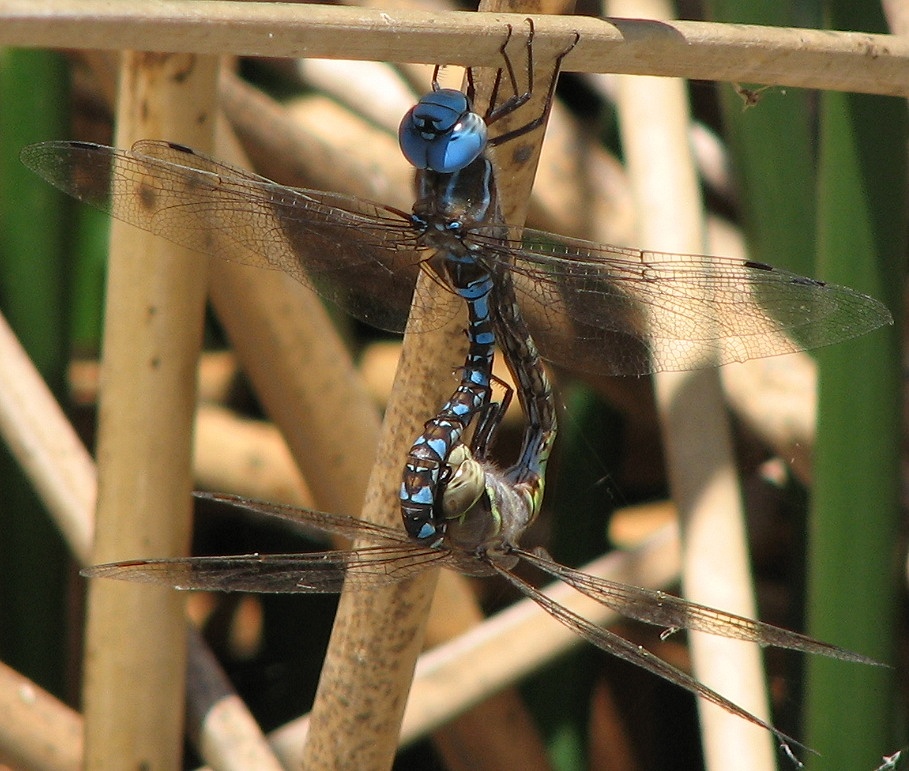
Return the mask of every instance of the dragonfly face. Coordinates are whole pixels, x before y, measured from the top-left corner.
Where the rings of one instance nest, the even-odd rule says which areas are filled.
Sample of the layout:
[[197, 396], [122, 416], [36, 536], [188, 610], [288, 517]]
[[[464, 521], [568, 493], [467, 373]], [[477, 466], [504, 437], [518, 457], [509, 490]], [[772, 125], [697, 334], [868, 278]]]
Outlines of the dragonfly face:
[[503, 567], [512, 568], [518, 561], [512, 552], [532, 518], [532, 510], [528, 507], [526, 499], [488, 462], [475, 459], [467, 447], [459, 443], [448, 457], [451, 473], [441, 485], [437, 500], [438, 516], [444, 520], [444, 536], [443, 545], [453, 551], [476, 555], [480, 559], [492, 560]]
[[472, 111], [468, 98], [460, 91], [452, 89], [437, 89], [424, 96], [404, 117], [399, 128], [399, 145], [405, 157], [416, 169], [426, 169], [441, 173], [451, 173], [466, 167], [482, 153], [487, 143], [487, 127], [482, 117]]

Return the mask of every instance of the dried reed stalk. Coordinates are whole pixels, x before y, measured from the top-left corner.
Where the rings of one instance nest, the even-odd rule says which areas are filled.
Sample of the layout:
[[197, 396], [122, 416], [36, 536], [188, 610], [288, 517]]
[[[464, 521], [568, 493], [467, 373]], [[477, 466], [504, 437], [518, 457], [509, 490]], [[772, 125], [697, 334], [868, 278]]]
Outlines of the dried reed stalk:
[[[102, 0], [6, 0], [0, 15], [0, 41], [2, 45], [104, 49], [147, 48], [150, 34], [165, 51], [263, 56], [360, 59], [496, 67], [505, 24], [520, 25], [527, 10], [516, 14], [355, 8], [334, 6], [234, 2], [158, 0], [154, 5], [136, 0], [113, 3]], [[538, 40], [580, 33], [582, 40], [565, 62], [566, 71], [641, 74], [907, 96], [909, 87], [909, 41], [898, 36], [701, 22], [557, 16], [538, 16]]]
[[24, 768], [30, 771], [78, 771], [83, 768], [82, 720], [78, 714], [31, 681], [0, 662], [0, 756], [0, 768]]
[[[191, 430], [195, 404], [195, 370], [201, 343], [207, 272], [197, 259], [186, 259], [170, 243], [116, 222], [112, 234], [103, 355], [98, 448], [99, 482], [97, 526], [93, 557], [95, 562], [145, 556], [173, 556], [185, 554], [189, 544], [191, 503]], [[86, 766], [90, 768], [131, 767], [177, 768], [182, 757], [185, 666], [183, 600], [173, 592], [152, 587], [100, 581], [89, 586], [84, 688]], [[187, 55], [125, 54], [121, 71], [117, 144], [128, 147], [136, 138], [164, 135], [189, 144], [211, 145], [218, 61]]]
[[[715, 369], [684, 373], [660, 373], [655, 376], [656, 401], [661, 416], [671, 488], [681, 516], [683, 583], [684, 595], [695, 602], [754, 618], [755, 608], [741, 494], [720, 379]], [[639, 241], [643, 248], [684, 253], [701, 253], [704, 248], [703, 214], [696, 172], [690, 152], [687, 95], [684, 82], [666, 78], [620, 78], [618, 106], [623, 146], [639, 213]], [[769, 723], [769, 708], [760, 652], [757, 646], [701, 633], [690, 633], [695, 677]], [[699, 700], [704, 751], [708, 769], [728, 768], [729, 759], [735, 757], [738, 768], [775, 769], [773, 738], [768, 732], [711, 704]], [[667, 18], [671, 10], [663, 0], [611, 0], [611, 12], [650, 18]]]
[[248, 497], [311, 507], [314, 503], [310, 492], [297, 467], [285, 442], [274, 424], [242, 417], [225, 408], [203, 403], [198, 408], [194, 433], [193, 463], [197, 485], [207, 490], [228, 490]]

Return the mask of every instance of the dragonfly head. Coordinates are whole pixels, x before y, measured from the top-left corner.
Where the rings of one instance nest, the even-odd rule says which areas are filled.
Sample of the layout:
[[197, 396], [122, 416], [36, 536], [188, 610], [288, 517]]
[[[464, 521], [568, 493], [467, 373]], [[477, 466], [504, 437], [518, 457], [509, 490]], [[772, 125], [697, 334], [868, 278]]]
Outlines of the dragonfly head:
[[489, 462], [476, 460], [465, 445], [457, 445], [448, 456], [448, 463], [452, 472], [438, 492], [436, 506], [437, 516], [443, 524], [444, 542], [452, 551], [483, 555], [507, 566], [517, 561], [509, 553], [533, 517], [524, 496]]
[[481, 464], [472, 457], [470, 452], [464, 444], [459, 444], [449, 453], [448, 462], [451, 473], [445, 482], [438, 497], [437, 507], [445, 521], [462, 519], [474, 508], [485, 491], [485, 473]]
[[452, 173], [466, 167], [481, 154], [487, 143], [487, 127], [481, 116], [472, 111], [466, 95], [456, 89], [439, 89], [424, 96], [404, 117], [399, 128], [399, 142], [403, 155], [414, 167], [442, 173]]

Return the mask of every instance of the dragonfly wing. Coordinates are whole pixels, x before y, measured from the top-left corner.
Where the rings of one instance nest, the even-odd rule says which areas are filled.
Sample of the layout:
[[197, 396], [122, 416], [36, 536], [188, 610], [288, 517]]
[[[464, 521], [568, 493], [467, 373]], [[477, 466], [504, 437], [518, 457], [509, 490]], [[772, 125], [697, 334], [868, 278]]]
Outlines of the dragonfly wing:
[[789, 630], [691, 602], [663, 592], [636, 587], [597, 577], [562, 565], [539, 553], [517, 550], [517, 554], [532, 565], [554, 577], [562, 580], [580, 592], [623, 616], [670, 630], [681, 629], [697, 630], [720, 636], [754, 642], [760, 645], [791, 649], [866, 664], [880, 664], [870, 658]]
[[449, 550], [424, 548], [414, 545], [403, 532], [347, 516], [300, 508], [285, 504], [263, 502], [223, 493], [196, 492], [193, 497], [234, 508], [248, 510], [335, 535], [378, 544], [357, 549], [291, 554], [268, 554], [135, 560], [99, 565], [82, 570], [82, 575], [93, 578], [107, 578], [160, 585], [185, 590], [234, 591], [265, 593], [337, 593], [346, 585], [369, 587], [395, 583], [417, 575], [432, 565], [453, 562]]
[[505, 245], [490, 233], [479, 232], [471, 235], [513, 279], [518, 301], [543, 357], [575, 369], [621, 375], [694, 369], [824, 346], [866, 333], [893, 320], [881, 302], [848, 288], [824, 283], [759, 263], [727, 258], [652, 252], [601, 245], [527, 229]]
[[346, 583], [365, 588], [395, 583], [414, 576], [445, 557], [445, 553], [408, 545], [380, 546], [351, 551], [332, 551], [307, 554], [276, 554], [136, 560], [100, 565], [83, 570], [82, 575], [91, 578], [107, 578], [160, 585], [182, 590], [237, 591], [263, 593], [338, 593]]
[[237, 509], [243, 509], [278, 518], [308, 528], [315, 528], [329, 534], [355, 539], [367, 540], [377, 544], [397, 544], [408, 547], [413, 544], [403, 531], [381, 526], [350, 516], [297, 507], [292, 505], [255, 500], [232, 494], [195, 491], [192, 495], [198, 500], [209, 501]]
[[281, 270], [364, 321], [392, 331], [402, 331], [406, 322], [416, 276], [424, 260], [418, 233], [407, 213], [349, 196], [286, 187], [176, 144], [144, 139], [128, 151], [84, 142], [47, 142], [27, 147], [20, 153], [23, 163], [59, 189], [124, 221], [196, 251], [253, 266]]
[[785, 744], [792, 744], [805, 748], [802, 744], [695, 679], [641, 647], [604, 628], [598, 626], [558, 603], [507, 569], [498, 566], [493, 563], [495, 570], [525, 595], [536, 602], [554, 618], [600, 649], [673, 683], [737, 716], [769, 731]]

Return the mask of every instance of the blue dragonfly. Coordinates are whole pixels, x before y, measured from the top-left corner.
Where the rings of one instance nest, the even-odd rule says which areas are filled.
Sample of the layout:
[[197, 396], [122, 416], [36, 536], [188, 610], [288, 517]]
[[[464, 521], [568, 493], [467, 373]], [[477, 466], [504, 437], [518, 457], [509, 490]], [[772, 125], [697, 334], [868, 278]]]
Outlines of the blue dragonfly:
[[[787, 749], [799, 742], [638, 645], [594, 623], [557, 602], [515, 571], [520, 562], [530, 566], [626, 617], [657, 626], [669, 632], [688, 629], [864, 664], [877, 664], [872, 659], [798, 633], [683, 600], [660, 591], [629, 586], [562, 565], [540, 550], [523, 549], [519, 539], [536, 514], [542, 487], [527, 468], [517, 481], [484, 459], [504, 404], [492, 402], [483, 413], [470, 448], [459, 442], [448, 456], [448, 471], [438, 490], [439, 516], [449, 520], [441, 541], [433, 546], [421, 545], [401, 531], [347, 516], [246, 499], [228, 494], [196, 493], [196, 497], [374, 544], [359, 549], [287, 554], [267, 554], [132, 560], [95, 566], [81, 571], [88, 578], [108, 578], [166, 586], [182, 590], [235, 591], [266, 593], [334, 593], [349, 585], [363, 590], [412, 578], [435, 565], [473, 576], [500, 576], [525, 596], [537, 603], [551, 616], [600, 649], [643, 668], [774, 734]], [[551, 428], [542, 416], [544, 432]]]
[[[552, 616], [601, 649], [628, 660], [768, 730], [789, 744], [795, 741], [685, 673], [607, 629], [598, 626], [557, 603], [513, 570], [521, 561], [546, 573], [622, 614], [669, 630], [691, 629], [863, 663], [875, 663], [858, 654], [786, 630], [687, 602], [671, 595], [598, 578], [557, 563], [543, 552], [521, 549], [520, 537], [539, 511], [547, 458], [557, 429], [551, 389], [519, 308], [518, 293], [509, 271], [494, 275], [495, 296], [499, 304], [494, 335], [513, 367], [528, 421], [524, 445], [516, 465], [502, 474], [485, 460], [504, 406], [492, 402], [489, 379], [492, 351], [482, 291], [468, 304], [472, 315], [471, 350], [464, 371], [482, 379], [465, 378], [446, 406], [430, 423], [414, 447], [440, 439], [438, 475], [433, 485], [428, 513], [435, 528], [430, 540], [346, 516], [216, 494], [201, 493], [196, 496], [318, 528], [329, 533], [372, 542], [372, 547], [305, 554], [247, 555], [128, 561], [88, 568], [83, 574], [92, 578], [114, 578], [188, 589], [277, 593], [332, 593], [347, 585], [368, 588], [411, 578], [432, 566], [444, 566], [473, 576], [500, 576], [545, 609]], [[470, 417], [481, 416], [469, 448], [460, 441]], [[188, 153], [186, 149], [167, 146], [165, 153]], [[419, 457], [408, 459], [409, 471], [416, 469]], [[459, 284], [470, 288], [471, 280]]]
[[[503, 231], [502, 225], [468, 218], [440, 224], [428, 217], [422, 200], [409, 212], [341, 194], [287, 187], [179, 145], [161, 140], [141, 140], [127, 150], [78, 141], [51, 141], [28, 146], [20, 153], [23, 163], [59, 189], [122, 220], [198, 252], [249, 265], [283, 271], [363, 321], [389, 331], [402, 332], [410, 311], [427, 329], [442, 325], [460, 305], [432, 239], [440, 232], [456, 241], [494, 276], [511, 275], [520, 307], [543, 358], [574, 370], [611, 375], [637, 375], [702, 367], [709, 358], [717, 365], [811, 349], [843, 341], [893, 322], [884, 304], [855, 290], [819, 281], [753, 261], [610, 246], [529, 229]], [[453, 294], [447, 307], [411, 307], [414, 281], [419, 270], [426, 270]]]
[[[514, 570], [523, 562], [627, 617], [670, 630], [689, 629], [866, 664], [876, 663], [871, 659], [797, 633], [693, 603], [665, 593], [621, 584], [561, 565], [542, 551], [521, 548], [521, 536], [538, 515], [543, 495], [546, 465], [558, 429], [552, 390], [518, 303], [509, 272], [494, 276], [493, 286], [468, 298], [471, 346], [461, 384], [412, 449], [404, 475], [415, 473], [425, 457], [416, 452], [426, 443], [440, 442], [438, 476], [434, 478], [428, 516], [434, 528], [431, 540], [350, 517], [220, 494], [196, 493], [197, 497], [291, 521], [374, 545], [361, 548], [304, 554], [245, 555], [135, 560], [96, 566], [82, 572], [88, 577], [118, 579], [169, 586], [179, 589], [279, 593], [334, 593], [346, 586], [367, 588], [409, 579], [435, 565], [473, 576], [500, 576], [560, 622], [602, 650], [625, 659], [773, 733], [786, 746], [799, 743], [662, 659], [557, 603]], [[502, 473], [486, 459], [511, 393], [508, 389], [500, 403], [491, 401], [492, 332], [485, 302], [494, 293], [498, 303], [494, 336], [514, 372], [527, 420], [524, 441], [517, 463]], [[480, 416], [468, 448], [462, 441], [470, 417]], [[481, 271], [480, 284], [487, 286], [491, 278]]]
[[[515, 98], [481, 116], [473, 110], [470, 94], [435, 87], [403, 120], [399, 137], [406, 156], [421, 171], [418, 199], [411, 213], [342, 195], [285, 187], [170, 142], [143, 141], [126, 150], [78, 142], [45, 143], [24, 149], [23, 161], [59, 188], [126, 221], [201, 252], [285, 272], [363, 320], [392, 331], [402, 330], [408, 311], [425, 327], [442, 323], [464, 300], [468, 304], [470, 349], [458, 389], [425, 429], [409, 452], [400, 500], [407, 534], [347, 517], [218, 495], [203, 496], [376, 544], [356, 551], [134, 561], [90, 568], [85, 575], [144, 581], [181, 588], [273, 592], [336, 592], [345, 583], [368, 587], [413, 576], [433, 564], [475, 575], [499, 575], [591, 643], [637, 664], [792, 742], [785, 736], [679, 670], [556, 603], [513, 571], [518, 562], [529, 564], [626, 615], [668, 629], [693, 629], [866, 663], [869, 659], [791, 632], [693, 604], [674, 597], [589, 576], [519, 546], [522, 533], [540, 510], [547, 459], [557, 430], [552, 395], [537, 353], [571, 368], [623, 375], [692, 367], [708, 349], [722, 363], [823, 345], [867, 331], [891, 320], [885, 308], [868, 297], [751, 262], [621, 249], [534, 231], [504, 229], [496, 204], [494, 180], [487, 150], [515, 134], [489, 139], [486, 128], [523, 103], [514, 86]], [[518, 463], [501, 474], [485, 460], [503, 406], [490, 402], [492, 341], [497, 339], [514, 371], [528, 423]], [[446, 309], [411, 307], [414, 278], [423, 269], [452, 292]], [[469, 448], [461, 441], [475, 416], [481, 417]]]
[[[341, 194], [286, 187], [174, 143], [143, 139], [128, 150], [75, 141], [46, 142], [24, 148], [22, 162], [61, 190], [116, 217], [196, 251], [260, 267], [281, 270], [368, 323], [392, 331], [402, 331], [408, 314], [424, 329], [446, 322], [464, 299], [468, 305], [471, 348], [458, 391], [426, 427], [409, 452], [401, 494], [402, 515], [409, 535], [429, 544], [443, 535], [431, 513], [448, 454], [488, 399], [488, 372], [495, 332], [505, 314], [521, 313], [542, 357], [570, 368], [622, 376], [740, 361], [826, 345], [860, 335], [893, 320], [880, 302], [848, 288], [828, 284], [752, 261], [654, 252], [604, 245], [527, 229], [508, 229], [501, 221], [489, 149], [540, 123], [541, 116], [515, 130], [490, 139], [487, 128], [525, 103], [529, 92], [519, 93], [510, 60], [504, 57], [514, 96], [482, 116], [473, 110], [471, 94], [435, 86], [403, 119], [398, 136], [405, 155], [418, 170], [418, 197], [411, 213]], [[413, 302], [414, 280], [423, 269], [451, 293], [429, 310]], [[525, 446], [525, 457], [533, 457], [532, 441]]]
[[[402, 330], [408, 311], [424, 327], [440, 324], [466, 299], [469, 308], [471, 348], [459, 388], [416, 441], [408, 457], [401, 495], [406, 535], [345, 517], [220, 496], [223, 501], [378, 542], [375, 548], [323, 554], [151, 560], [95, 567], [86, 574], [146, 581], [184, 588], [312, 592], [337, 591], [344, 581], [369, 585], [406, 578], [438, 562], [471, 574], [499, 574], [583, 636], [778, 734], [775, 730], [696, 681], [550, 601], [511, 570], [522, 559], [630, 616], [671, 628], [692, 628], [864, 662], [865, 658], [811, 639], [665, 596], [592, 578], [518, 546], [519, 537], [539, 509], [547, 459], [556, 428], [551, 392], [535, 353], [568, 367], [612, 374], [640, 374], [700, 366], [707, 351], [718, 364], [834, 343], [893, 321], [885, 307], [866, 295], [749, 261], [667, 254], [605, 246], [526, 229], [514, 232], [501, 223], [488, 147], [515, 134], [489, 139], [485, 128], [506, 112], [473, 113], [470, 94], [435, 87], [403, 120], [399, 140], [407, 158], [422, 171], [412, 213], [342, 195], [282, 186], [174, 143], [146, 139], [127, 150], [79, 142], [49, 142], [24, 148], [22, 161], [60, 189], [123, 220], [198, 251], [285, 272], [363, 320], [389, 330]], [[490, 400], [489, 374], [496, 335], [514, 369], [529, 425], [518, 464], [503, 474], [483, 464], [499, 410]], [[413, 304], [413, 282], [421, 269], [452, 292], [447, 308], [429, 310]], [[460, 441], [472, 418], [482, 416], [470, 449]], [[506, 102], [507, 111], [521, 106], [523, 95]]]
[[[510, 275], [495, 270], [462, 236], [463, 231], [486, 225], [496, 228], [500, 241], [508, 236], [498, 204], [494, 168], [488, 149], [531, 130], [542, 123], [550, 107], [558, 69], [569, 48], [558, 56], [542, 114], [527, 123], [490, 140], [487, 127], [518, 109], [530, 98], [533, 87], [532, 22], [528, 47], [529, 90], [521, 94], [504, 44], [501, 50], [514, 94], [498, 107], [495, 99], [503, 72], [498, 71], [486, 115], [473, 112], [473, 76], [468, 69], [468, 92], [440, 88], [435, 70], [433, 89], [404, 116], [399, 128], [399, 143], [404, 156], [416, 169], [417, 200], [413, 214], [432, 226], [424, 239], [443, 256], [451, 287], [467, 302], [469, 348], [459, 387], [437, 415], [427, 422], [408, 455], [399, 496], [405, 529], [416, 542], [438, 546], [443, 542], [451, 515], [440, 504], [442, 487], [451, 473], [450, 454], [459, 444], [474, 417], [490, 409], [492, 366], [496, 338], [502, 346], [507, 364], [519, 385], [519, 398], [529, 422], [519, 462], [506, 476], [510, 483], [538, 480], [527, 515], [534, 517], [541, 501], [548, 449], [542, 452], [539, 412], [552, 406], [552, 394], [518, 305]], [[484, 448], [489, 429], [474, 439], [474, 448]], [[536, 385], [545, 393], [543, 406], [533, 394]], [[536, 372], [543, 382], [531, 382]]]

